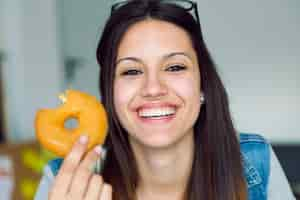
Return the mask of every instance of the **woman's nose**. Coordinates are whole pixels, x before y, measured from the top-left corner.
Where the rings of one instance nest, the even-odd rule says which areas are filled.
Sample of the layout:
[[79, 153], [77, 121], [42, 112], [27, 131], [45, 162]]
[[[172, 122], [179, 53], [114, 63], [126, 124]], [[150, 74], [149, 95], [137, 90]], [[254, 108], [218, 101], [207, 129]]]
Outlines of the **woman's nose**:
[[143, 97], [158, 97], [163, 96], [167, 94], [167, 87], [164, 81], [157, 75], [148, 75], [145, 80], [142, 89], [141, 87], [141, 92]]

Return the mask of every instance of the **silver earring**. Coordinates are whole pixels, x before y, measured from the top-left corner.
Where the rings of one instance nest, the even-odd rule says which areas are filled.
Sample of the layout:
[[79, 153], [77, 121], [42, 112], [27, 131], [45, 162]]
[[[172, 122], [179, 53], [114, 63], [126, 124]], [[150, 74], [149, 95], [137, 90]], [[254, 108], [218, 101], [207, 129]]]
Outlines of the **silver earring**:
[[200, 103], [203, 104], [205, 103], [205, 98], [203, 94], [201, 94], [200, 99]]

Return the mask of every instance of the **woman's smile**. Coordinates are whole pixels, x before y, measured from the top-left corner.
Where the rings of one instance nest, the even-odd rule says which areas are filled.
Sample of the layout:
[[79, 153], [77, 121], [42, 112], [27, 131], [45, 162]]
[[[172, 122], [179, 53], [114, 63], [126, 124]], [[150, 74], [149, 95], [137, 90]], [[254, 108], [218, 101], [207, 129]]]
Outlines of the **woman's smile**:
[[175, 117], [178, 106], [174, 104], [170, 103], [158, 103], [152, 104], [154, 103], [147, 103], [149, 104], [144, 104], [140, 106], [136, 109], [136, 112], [138, 120], [142, 123], [150, 124], [154, 125], [160, 123], [167, 123], [174, 119]]

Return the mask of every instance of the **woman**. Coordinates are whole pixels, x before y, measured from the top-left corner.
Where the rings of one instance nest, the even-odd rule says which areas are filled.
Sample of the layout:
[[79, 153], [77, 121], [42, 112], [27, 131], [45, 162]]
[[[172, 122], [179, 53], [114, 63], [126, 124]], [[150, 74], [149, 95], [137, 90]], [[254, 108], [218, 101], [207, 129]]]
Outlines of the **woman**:
[[41, 183], [35, 199], [44, 199], [50, 188], [49, 199], [87, 199], [146, 200], [150, 199], [195, 200], [201, 199], [212, 200], [233, 200], [294, 199], [278, 162], [268, 143], [258, 135], [242, 134], [238, 136], [231, 120], [226, 92], [203, 40], [197, 10], [197, 5], [193, 2], [185, 0], [169, 1], [147, 0], [134, 0], [113, 5], [111, 15], [106, 24], [97, 49], [97, 60], [101, 67], [100, 82], [103, 103], [108, 113], [110, 131], [105, 145], [108, 150], [102, 174], [93, 174], [90, 168], [102, 152], [101, 147], [97, 147], [82, 158], [88, 138], [83, 136], [63, 162], [57, 160], [51, 161], [45, 169], [45, 175]]

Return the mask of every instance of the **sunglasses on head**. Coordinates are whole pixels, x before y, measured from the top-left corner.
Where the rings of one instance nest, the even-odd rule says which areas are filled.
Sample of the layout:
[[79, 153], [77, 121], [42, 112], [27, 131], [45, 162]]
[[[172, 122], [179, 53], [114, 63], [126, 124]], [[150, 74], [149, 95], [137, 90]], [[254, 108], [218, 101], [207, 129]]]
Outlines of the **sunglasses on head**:
[[[198, 25], [200, 25], [199, 14], [198, 15], [197, 3], [193, 1], [189, 0], [160, 0], [160, 3], [169, 4], [177, 5], [178, 6], [185, 9], [188, 12], [192, 14]], [[128, 3], [132, 1], [129, 0], [124, 0], [126, 1], [121, 1], [113, 4], [111, 8], [111, 14], [112, 14], [117, 10]]]

